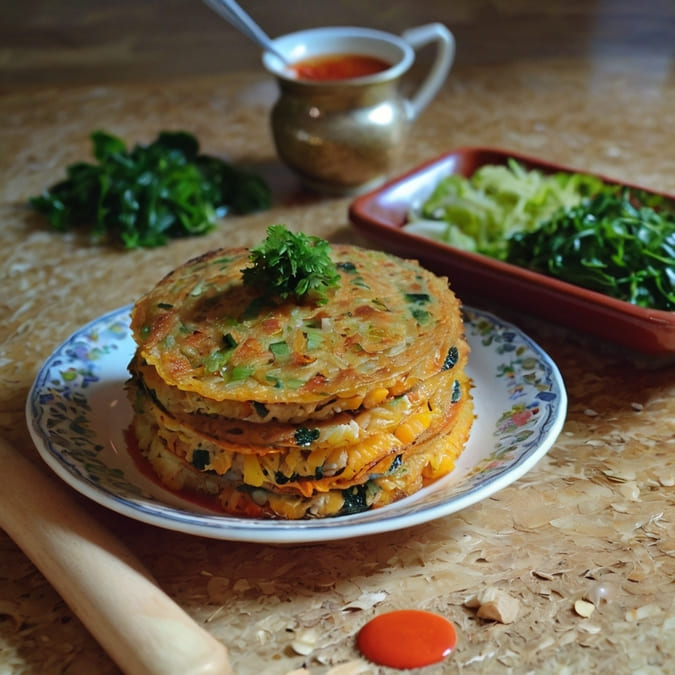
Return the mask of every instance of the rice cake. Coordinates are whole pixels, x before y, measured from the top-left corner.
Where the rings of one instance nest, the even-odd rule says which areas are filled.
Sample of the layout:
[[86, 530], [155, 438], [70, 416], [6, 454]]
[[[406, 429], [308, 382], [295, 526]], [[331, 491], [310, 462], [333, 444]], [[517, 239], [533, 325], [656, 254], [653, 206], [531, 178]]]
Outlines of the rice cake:
[[131, 325], [141, 359], [155, 368], [161, 381], [181, 391], [200, 396], [208, 411], [213, 402], [258, 402], [264, 404], [321, 404], [337, 397], [343, 401], [363, 401], [369, 392], [386, 388], [388, 395], [399, 393], [440, 370], [449, 348], [463, 333], [457, 298], [448, 290], [447, 281], [434, 275], [415, 262], [398, 259], [384, 253], [345, 245], [332, 247], [332, 256], [340, 275], [341, 284], [325, 305], [274, 302], [253, 288], [243, 284], [241, 270], [248, 265], [249, 249], [218, 249], [187, 262], [166, 277], [134, 306]]
[[465, 372], [470, 349], [464, 338], [460, 304], [445, 278], [437, 277], [413, 260], [342, 244], [325, 249], [339, 284], [320, 299], [279, 296], [245, 282], [252, 257], [248, 249], [218, 249], [191, 260], [165, 277], [133, 306], [131, 328], [138, 347], [129, 367], [128, 393], [135, 411], [131, 431], [162, 482], [171, 489], [193, 491], [213, 497], [226, 513], [273, 518], [325, 517], [378, 507], [408, 495], [451, 470], [468, 437], [473, 419], [471, 384]]
[[227, 478], [214, 472], [203, 472], [172, 453], [157, 434], [158, 428], [150, 419], [136, 417], [135, 432], [139, 445], [145, 448], [145, 455], [164, 484], [175, 491], [195, 492], [212, 499], [225, 513], [247, 517], [293, 519], [316, 518], [344, 515], [384, 506], [414, 493], [435, 480], [451, 472], [468, 439], [474, 416], [468, 378], [462, 377], [460, 382], [461, 394], [445, 418], [445, 423], [438, 433], [409, 448], [407, 453], [396, 453], [383, 459], [379, 466], [371, 466], [365, 480], [349, 485], [339, 485], [320, 490], [313, 489], [304, 495], [298, 490], [283, 490], [245, 484], [243, 474], [238, 478]]
[[[246, 485], [258, 487], [264, 482], [287, 488], [292, 484], [340, 475], [342, 477], [357, 475], [350, 467], [363, 468], [368, 460], [374, 463], [393, 453], [401, 453], [409, 446], [436, 432], [439, 424], [444, 422], [456, 393], [456, 378], [453, 372], [447, 371], [435, 378], [439, 385], [413, 406], [408, 396], [402, 396], [366, 413], [370, 428], [366, 429], [346, 414], [340, 415], [333, 425], [322, 423], [312, 427], [292, 426], [293, 434], [283, 425], [283, 433], [276, 434], [285, 444], [251, 444], [235, 434], [226, 437], [209, 435], [207, 420], [201, 417], [197, 420], [176, 419], [154, 403], [148, 393], [140, 389], [134, 401], [135, 409], [147, 424], [155, 424], [157, 435], [171, 452], [202, 471], [213, 471], [220, 475], [233, 471], [242, 471]], [[273, 437], [275, 424], [267, 425], [250, 425], [256, 428], [271, 426], [269, 437]]]
[[410, 416], [429, 409], [430, 399], [439, 395], [439, 388], [447, 389], [452, 386], [454, 374], [443, 371], [404, 394], [386, 399], [375, 407], [342, 412], [328, 419], [308, 419], [298, 423], [270, 422], [263, 424], [214, 415], [190, 414], [171, 412], [159, 402], [153, 392], [146, 389], [142, 381], [135, 380], [141, 397], [144, 391], [146, 400], [134, 404], [136, 408], [141, 407], [145, 413], [154, 416], [160, 424], [188, 430], [191, 435], [191, 443], [199, 443], [201, 439], [209, 439], [214, 443], [223, 447], [231, 446], [233, 451], [263, 454], [273, 448], [307, 447], [307, 440], [303, 430], [312, 427], [311, 445], [313, 449], [320, 449], [358, 442], [370, 435], [397, 428]]

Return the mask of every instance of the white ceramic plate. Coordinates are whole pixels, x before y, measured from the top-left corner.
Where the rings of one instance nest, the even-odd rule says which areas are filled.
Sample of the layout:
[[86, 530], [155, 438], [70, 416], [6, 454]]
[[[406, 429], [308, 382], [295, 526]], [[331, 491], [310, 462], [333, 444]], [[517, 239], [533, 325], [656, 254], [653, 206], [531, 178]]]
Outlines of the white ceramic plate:
[[132, 416], [124, 390], [128, 364], [135, 348], [129, 329], [129, 306], [100, 317], [76, 332], [51, 355], [40, 370], [28, 396], [26, 411], [29, 429], [40, 454], [57, 475], [76, 490], [104, 506], [135, 519], [169, 529], [219, 539], [281, 544], [327, 541], [384, 532], [418, 524], [461, 510], [487, 497], [521, 477], [549, 450], [560, 432], [566, 415], [567, 398], [562, 378], [554, 362], [535, 343], [514, 326], [476, 309], [464, 308], [467, 336], [472, 348], [468, 371], [473, 380], [476, 418], [469, 441], [452, 474], [406, 499], [382, 508], [358, 514], [316, 520], [284, 521], [239, 518], [215, 513], [180, 498], [148, 479], [139, 469], [127, 451], [124, 434]]

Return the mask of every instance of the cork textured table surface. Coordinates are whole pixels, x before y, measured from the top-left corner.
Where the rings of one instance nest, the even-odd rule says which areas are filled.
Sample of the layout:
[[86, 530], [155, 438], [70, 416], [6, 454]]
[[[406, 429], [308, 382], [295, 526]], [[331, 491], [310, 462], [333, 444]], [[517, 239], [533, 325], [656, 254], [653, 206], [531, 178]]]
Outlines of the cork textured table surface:
[[[281, 546], [212, 540], [161, 529], [120, 516], [77, 496], [85, 508], [128, 545], [178, 605], [228, 648], [234, 671], [243, 674], [308, 672], [312, 675], [397, 672], [368, 663], [356, 650], [355, 635], [369, 619], [391, 609], [414, 608], [439, 612], [457, 625], [458, 645], [449, 658], [418, 673], [672, 672], [675, 661], [675, 366], [666, 359], [657, 361], [473, 296], [468, 288], [462, 299], [511, 321], [537, 341], [559, 366], [570, 398], [564, 429], [547, 455], [523, 477], [491, 497], [453, 515], [405, 530], [322, 544]], [[335, 241], [366, 245], [348, 221], [349, 199], [307, 193], [276, 158], [268, 122], [277, 86], [259, 65], [259, 52], [199, 3], [68, 3], [68, 9], [33, 0], [8, 11], [0, 63], [0, 436], [49, 474], [31, 443], [24, 417], [25, 398], [41, 364], [68, 335], [97, 316], [133, 301], [184, 260], [221, 245], [255, 245], [276, 222]], [[434, 156], [461, 146], [497, 146], [675, 194], [675, 8], [668, 2], [529, 2], [467, 2], [367, 2], [301, 3], [251, 2], [249, 10], [274, 35], [307, 26], [336, 23], [378, 27], [395, 32], [436, 19], [451, 27], [458, 41], [457, 61], [441, 93], [415, 123], [395, 173], [401, 173]], [[26, 200], [63, 177], [66, 165], [90, 158], [90, 132], [106, 129], [131, 143], [149, 142], [162, 129], [184, 129], [196, 134], [204, 151], [259, 170], [272, 186], [274, 202], [269, 212], [225, 217], [208, 236], [179, 239], [162, 248], [127, 251], [93, 244], [80, 236], [50, 231]], [[0, 531], [0, 670], [4, 673], [116, 673], [117, 667], [15, 543]], [[480, 618], [467, 600], [493, 588], [517, 611], [507, 621]]]

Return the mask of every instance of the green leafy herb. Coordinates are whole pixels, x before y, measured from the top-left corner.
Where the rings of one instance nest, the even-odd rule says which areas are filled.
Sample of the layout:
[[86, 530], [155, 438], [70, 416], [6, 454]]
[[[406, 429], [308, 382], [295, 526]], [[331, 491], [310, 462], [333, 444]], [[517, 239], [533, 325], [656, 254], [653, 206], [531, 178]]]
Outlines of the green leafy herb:
[[290, 479], [290, 478], [280, 471], [276, 471], [274, 477], [275, 482], [279, 485], [283, 485], [287, 483]]
[[420, 324], [424, 324], [427, 323], [431, 315], [428, 311], [417, 308], [412, 308], [411, 313], [412, 317]]
[[586, 203], [560, 211], [532, 232], [514, 233], [508, 243], [508, 261], [629, 302], [639, 306], [668, 310], [675, 310], [675, 212], [660, 208], [668, 205], [665, 198], [655, 200], [653, 195], [646, 195], [651, 206], [643, 205], [645, 195], [641, 191], [619, 190], [608, 188]]
[[249, 259], [252, 264], [242, 270], [244, 284], [264, 289], [270, 296], [277, 296], [282, 299], [293, 298], [299, 300], [305, 297], [322, 304], [328, 301], [328, 290], [338, 286], [340, 277], [335, 264], [330, 257], [330, 244], [321, 238], [300, 233], [292, 233], [283, 225], [273, 225], [268, 228], [266, 239], [257, 247], [251, 250]]
[[235, 338], [233, 337], [231, 333], [228, 333], [223, 336], [223, 343], [227, 348], [231, 348], [232, 349], [236, 347], [237, 347], [237, 342]]
[[209, 465], [210, 461], [210, 455], [209, 451], [201, 449], [197, 449], [193, 451], [192, 460], [192, 465], [199, 470], [202, 471]]
[[236, 382], [243, 381], [247, 379], [253, 374], [254, 370], [253, 366], [239, 365], [233, 367], [229, 373], [229, 382]]
[[209, 354], [204, 360], [203, 364], [207, 373], [214, 373], [221, 372], [230, 360], [234, 350], [230, 348], [217, 350]]
[[441, 369], [443, 371], [452, 369], [455, 366], [459, 359], [459, 352], [457, 346], [451, 346], [449, 349]]
[[416, 304], [424, 304], [430, 302], [431, 298], [428, 293], [405, 293], [405, 297], [408, 302]]
[[273, 354], [275, 361], [285, 361], [291, 355], [291, 350], [287, 342], [283, 341], [271, 343], [269, 345], [270, 352]]
[[343, 515], [354, 514], [370, 510], [373, 499], [379, 488], [375, 482], [371, 480], [364, 484], [355, 486], [342, 490], [343, 505], [338, 514]]
[[343, 506], [340, 511], [340, 515], [356, 514], [365, 511], [369, 509], [368, 500], [369, 491], [367, 485], [359, 485], [342, 490], [343, 501]]
[[603, 182], [600, 178], [582, 173], [562, 172], [546, 174], [538, 170], [526, 170], [517, 160], [509, 159], [506, 165], [484, 165], [469, 178], [453, 174], [440, 181], [429, 198], [409, 213], [405, 230], [535, 270], [640, 306], [666, 310], [675, 310], [675, 203], [665, 197], [641, 190], [634, 190]]
[[187, 132], [161, 132], [155, 141], [146, 146], [138, 145], [129, 151], [121, 139], [104, 131], [95, 131], [91, 136], [96, 164], [81, 162], [68, 166], [66, 178], [45, 191], [42, 195], [30, 198], [30, 205], [45, 216], [54, 229], [62, 231], [80, 227], [89, 228], [94, 240], [121, 244], [128, 249], [165, 245], [170, 238], [204, 234], [214, 229], [216, 219], [230, 212], [243, 213], [269, 208], [271, 201], [269, 188], [259, 175], [238, 169], [217, 158], [200, 154], [197, 139]]
[[321, 347], [325, 340], [325, 334], [322, 330], [313, 328], [307, 328], [305, 332], [307, 343], [307, 348], [310, 352], [315, 350]]
[[314, 441], [318, 439], [320, 435], [320, 430], [315, 428], [311, 429], [303, 426], [298, 428], [295, 433], [294, 436], [297, 444], [301, 446], [309, 446]]
[[269, 410], [265, 404], [253, 400], [252, 404], [255, 410], [257, 415], [261, 418], [265, 418], [268, 414]]
[[398, 454], [394, 459], [391, 464], [389, 468], [389, 472], [390, 474], [395, 472], [398, 468], [402, 466], [402, 454]]

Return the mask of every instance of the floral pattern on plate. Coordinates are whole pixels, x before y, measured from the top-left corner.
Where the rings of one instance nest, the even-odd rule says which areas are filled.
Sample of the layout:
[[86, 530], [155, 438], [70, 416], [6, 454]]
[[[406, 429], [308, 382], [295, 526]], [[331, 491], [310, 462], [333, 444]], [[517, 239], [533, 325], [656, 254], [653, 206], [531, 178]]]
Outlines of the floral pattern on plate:
[[209, 511], [176, 496], [145, 475], [127, 451], [124, 434], [132, 415], [123, 387], [128, 377], [127, 365], [135, 348], [129, 327], [129, 306], [102, 316], [74, 333], [50, 356], [40, 370], [28, 396], [26, 411], [30, 432], [42, 457], [60, 478], [87, 497], [115, 511], [161, 527], [214, 538], [271, 543], [299, 543], [331, 540], [377, 533], [410, 526], [453, 513], [483, 499], [518, 479], [548, 451], [560, 432], [565, 419], [567, 400], [563, 381], [555, 364], [541, 348], [514, 326], [476, 308], [464, 308], [467, 337], [472, 349], [468, 371], [474, 383], [476, 418], [468, 444], [452, 473], [416, 494], [381, 509], [353, 515], [316, 520], [280, 521], [238, 518]]
[[492, 452], [472, 469], [471, 474], [480, 476], [480, 481], [487, 481], [494, 473], [511, 464], [518, 458], [531, 450], [539, 441], [539, 430], [543, 417], [551, 417], [559, 405], [558, 374], [551, 366], [550, 361], [536, 357], [527, 341], [522, 341], [520, 332], [509, 325], [497, 322], [493, 317], [477, 314], [475, 310], [465, 310], [469, 334], [480, 340], [481, 345], [492, 349], [501, 359], [494, 374], [503, 386], [507, 397], [512, 403], [511, 407], [503, 410], [496, 421], [495, 432], [495, 446]]

